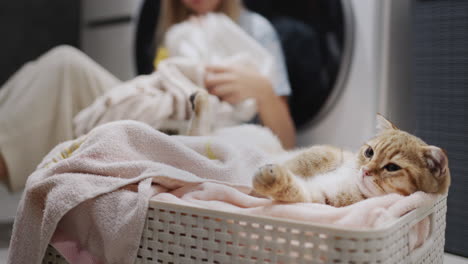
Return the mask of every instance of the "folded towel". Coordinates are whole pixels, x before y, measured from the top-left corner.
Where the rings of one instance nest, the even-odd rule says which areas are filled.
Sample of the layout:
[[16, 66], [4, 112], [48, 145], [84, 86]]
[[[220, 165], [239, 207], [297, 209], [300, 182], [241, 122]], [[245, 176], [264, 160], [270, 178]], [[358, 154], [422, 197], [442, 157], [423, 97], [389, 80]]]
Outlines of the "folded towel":
[[[395, 194], [369, 199], [344, 208], [336, 208], [321, 204], [280, 204], [267, 199], [250, 196], [252, 175], [258, 167], [268, 162], [269, 154], [247, 141], [231, 142], [216, 136], [204, 137], [168, 136], [143, 123], [132, 121], [120, 121], [109, 123], [93, 129], [89, 134], [72, 141], [62, 143], [49, 153], [36, 170], [28, 179], [14, 225], [10, 247], [8, 263], [40, 263], [50, 242], [63, 254], [70, 263], [133, 263], [138, 249], [149, 200], [153, 199], [234, 212], [287, 218], [361, 229], [385, 226], [414, 208], [434, 201], [435, 197], [421, 193], [405, 197]], [[415, 236], [415, 243], [424, 238], [427, 233]]]

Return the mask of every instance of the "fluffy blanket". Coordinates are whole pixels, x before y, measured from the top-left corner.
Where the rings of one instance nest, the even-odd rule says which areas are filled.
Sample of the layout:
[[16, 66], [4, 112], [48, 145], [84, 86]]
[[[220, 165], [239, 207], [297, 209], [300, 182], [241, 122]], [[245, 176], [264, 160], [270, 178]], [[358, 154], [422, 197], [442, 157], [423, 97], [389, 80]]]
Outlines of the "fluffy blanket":
[[[204, 17], [187, 21], [173, 26], [166, 34], [166, 41], [165, 45], [169, 51], [169, 58], [161, 62], [155, 72], [149, 75], [143, 75], [119, 85], [100, 97], [90, 106], [81, 111], [74, 119], [75, 132], [76, 136], [84, 135], [98, 125], [112, 121], [130, 119], [144, 122], [157, 129], [166, 130], [173, 130], [177, 133], [184, 133], [191, 113], [188, 97], [198, 89], [204, 89], [205, 65], [233, 65], [252, 68], [258, 71], [274, 83], [277, 77], [273, 57], [259, 44], [230, 19], [222, 14], [209, 14]], [[252, 119], [256, 112], [256, 102], [252, 99], [248, 99], [236, 105], [222, 102], [215, 96], [210, 96], [210, 103], [217, 121], [216, 126], [221, 127], [243, 123]]]
[[[59, 145], [47, 155], [38, 168], [28, 179], [14, 225], [10, 247], [8, 263], [41, 263], [48, 244], [52, 243], [71, 263], [134, 263], [146, 215], [148, 203], [151, 198], [159, 200], [236, 212], [298, 219], [315, 223], [325, 223], [360, 229], [376, 228], [386, 225], [415, 208], [434, 201], [435, 197], [420, 192], [408, 197], [392, 195], [369, 199], [348, 207], [338, 208], [317, 204], [278, 204], [266, 199], [249, 196], [251, 176], [256, 169], [268, 160], [268, 154], [251, 145], [240, 142], [227, 142], [215, 137], [198, 137], [168, 136], [143, 123], [132, 121], [120, 121], [109, 123], [92, 130], [88, 135]], [[429, 228], [417, 227], [415, 233], [414, 246], [427, 236]]]

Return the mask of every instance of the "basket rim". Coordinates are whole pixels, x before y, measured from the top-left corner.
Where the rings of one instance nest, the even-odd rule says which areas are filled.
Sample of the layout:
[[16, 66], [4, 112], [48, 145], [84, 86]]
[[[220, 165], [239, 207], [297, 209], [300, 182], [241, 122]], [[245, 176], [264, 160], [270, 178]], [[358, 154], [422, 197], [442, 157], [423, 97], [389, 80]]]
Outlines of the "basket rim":
[[274, 225], [280, 224], [283, 227], [294, 229], [319, 229], [323, 232], [335, 233], [362, 238], [380, 236], [384, 236], [397, 230], [404, 224], [408, 224], [411, 226], [433, 213], [432, 209], [447, 199], [447, 195], [441, 195], [434, 203], [418, 208], [387, 224], [378, 228], [356, 228], [344, 227], [331, 224], [315, 223], [299, 220], [290, 219], [278, 217], [259, 215], [254, 215], [243, 213], [235, 213], [227, 211], [203, 208], [199, 207], [179, 204], [170, 202], [151, 200], [150, 199], [148, 207], [152, 207], [157, 210], [158, 209], [169, 210], [167, 211], [176, 210], [189, 214], [199, 214], [212, 217], [213, 218], [228, 218], [233, 220], [242, 221], [259, 222]]

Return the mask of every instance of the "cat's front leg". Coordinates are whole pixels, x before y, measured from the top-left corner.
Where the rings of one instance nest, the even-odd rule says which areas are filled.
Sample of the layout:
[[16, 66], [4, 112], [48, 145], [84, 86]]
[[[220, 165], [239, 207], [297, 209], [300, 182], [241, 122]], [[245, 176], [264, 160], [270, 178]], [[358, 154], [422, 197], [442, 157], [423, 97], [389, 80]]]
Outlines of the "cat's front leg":
[[253, 187], [256, 192], [262, 195], [270, 197], [277, 201], [290, 202], [308, 202], [308, 197], [296, 178], [287, 169], [280, 165], [274, 164], [268, 164], [259, 168], [253, 179]]
[[334, 170], [339, 167], [343, 163], [345, 159], [350, 157], [351, 153], [335, 147], [323, 145], [319, 145], [317, 146], [313, 146], [307, 149], [298, 152], [291, 158], [284, 163], [284, 167], [286, 168], [294, 174], [305, 179], [312, 177], [318, 174], [325, 173]]
[[188, 129], [186, 135], [193, 136], [205, 136], [211, 134], [212, 130], [212, 125], [213, 119], [210, 106], [209, 99], [209, 94], [204, 90], [200, 89], [192, 94], [189, 99], [192, 107], [193, 112]]

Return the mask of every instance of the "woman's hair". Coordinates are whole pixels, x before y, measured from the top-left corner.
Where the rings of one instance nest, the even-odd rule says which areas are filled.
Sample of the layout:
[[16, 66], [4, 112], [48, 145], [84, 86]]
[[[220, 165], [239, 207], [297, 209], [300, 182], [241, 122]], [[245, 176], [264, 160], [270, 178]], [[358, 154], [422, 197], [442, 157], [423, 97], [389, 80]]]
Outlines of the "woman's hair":
[[[187, 7], [186, 7], [182, 1], [183, 0], [162, 0], [161, 5], [159, 18], [155, 36], [156, 36], [156, 46], [159, 46], [162, 42], [165, 34], [168, 29], [173, 25], [181, 22], [189, 18], [194, 12]], [[242, 7], [242, 0], [221, 0], [218, 7], [215, 11], [223, 13], [228, 16], [234, 21], [237, 21], [241, 11]]]

